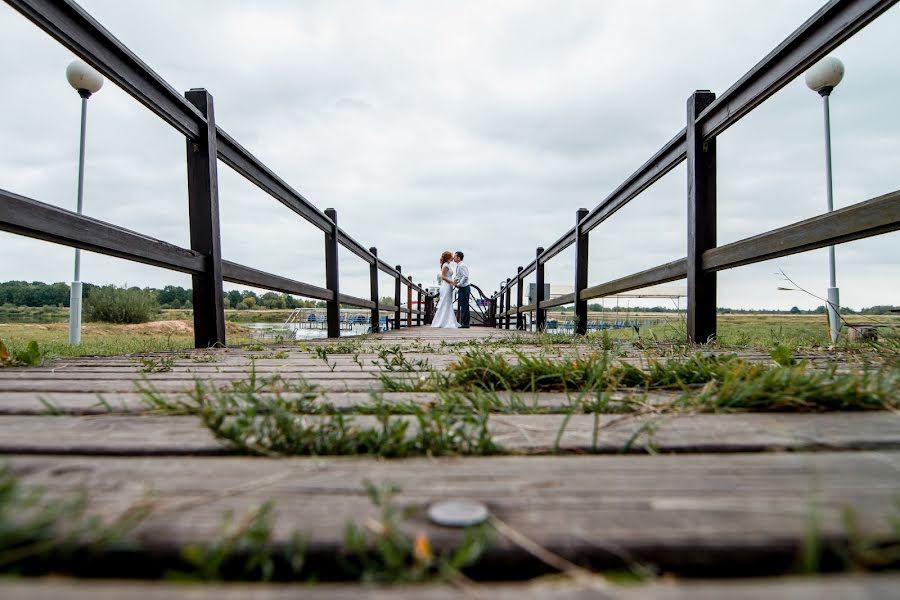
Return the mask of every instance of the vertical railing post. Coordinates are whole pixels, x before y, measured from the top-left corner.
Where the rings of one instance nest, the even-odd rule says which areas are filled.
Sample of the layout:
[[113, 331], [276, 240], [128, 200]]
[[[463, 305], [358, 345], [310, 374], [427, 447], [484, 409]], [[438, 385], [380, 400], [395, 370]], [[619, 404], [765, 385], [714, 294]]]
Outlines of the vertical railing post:
[[422, 313], [423, 307], [423, 299], [422, 284], [420, 283], [418, 287], [417, 294], [417, 310], [419, 311], [416, 315], [416, 326], [421, 326], [423, 323], [423, 317]]
[[372, 333], [378, 333], [380, 329], [380, 312], [378, 307], [379, 299], [378, 276], [379, 276], [378, 261], [377, 257], [378, 255], [376, 247], [370, 247], [369, 251], [375, 259], [370, 266], [370, 300], [375, 303], [375, 307], [371, 309], [370, 319], [371, 323], [371, 329]]
[[503, 282], [501, 282], [499, 291], [497, 294], [497, 299], [496, 303], [497, 305], [496, 328], [502, 329], [503, 325], [503, 310], [505, 298], [504, 293], [504, 289]]
[[490, 325], [493, 329], [497, 327], [497, 294], [496, 290], [490, 299]]
[[338, 244], [338, 228], [336, 210], [328, 207], [323, 213], [332, 221], [331, 230], [325, 233], [325, 255], [326, 277], [326, 288], [333, 293], [333, 298], [326, 301], [327, 338], [340, 338], [340, 314], [339, 291]]
[[[395, 277], [395, 292], [394, 296], [395, 306], [395, 316], [394, 323], [396, 331], [401, 329], [401, 312], [400, 308], [401, 302], [401, 282], [402, 274]], [[396, 271], [399, 273], [403, 272], [400, 265], [396, 265]]]
[[588, 317], [587, 301], [580, 298], [581, 291], [587, 288], [588, 274], [588, 233], [583, 231], [580, 224], [590, 211], [584, 208], [579, 208], [576, 213], [575, 238], [575, 280], [574, 291], [575, 295], [574, 312], [575, 316], [574, 331], [576, 335], [586, 335], [587, 331]]
[[535, 312], [536, 318], [536, 331], [541, 332], [546, 328], [546, 309], [540, 309], [540, 303], [543, 299], [544, 282], [544, 266], [541, 260], [541, 256], [544, 251], [543, 247], [536, 248], [536, 298], [535, 302], [536, 306]]
[[511, 326], [511, 320], [512, 318], [509, 312], [511, 309], [511, 301], [512, 295], [511, 278], [506, 278], [506, 312], [505, 327], [508, 331]]
[[407, 315], [407, 327], [412, 327], [412, 320], [413, 316], [412, 309], [412, 291], [413, 279], [411, 275], [407, 276], [408, 281], [407, 290], [407, 306], [408, 310]]
[[716, 338], [716, 272], [704, 272], [702, 265], [702, 254], [716, 246], [716, 140], [703, 141], [702, 132], [697, 119], [704, 109], [714, 101], [716, 95], [709, 91], [701, 90], [691, 95], [687, 102], [687, 238], [688, 242], [687, 257], [687, 336], [689, 342], [705, 343]]
[[193, 89], [185, 93], [186, 99], [206, 117], [206, 126], [201, 129], [197, 140], [187, 139], [187, 168], [191, 249], [201, 253], [206, 257], [203, 274], [192, 276], [192, 289], [195, 347], [200, 348], [226, 344], [222, 276], [218, 196], [216, 130], [212, 96], [204, 89]]
[[517, 304], [516, 325], [516, 330], [524, 330], [524, 314], [520, 311], [523, 304], [523, 279], [521, 274], [524, 269], [521, 265], [517, 269], [517, 285], [516, 300]]
[[425, 310], [426, 312], [424, 320], [424, 324], [428, 325], [432, 324], [433, 320], [434, 306], [434, 297], [430, 294], [425, 295]]

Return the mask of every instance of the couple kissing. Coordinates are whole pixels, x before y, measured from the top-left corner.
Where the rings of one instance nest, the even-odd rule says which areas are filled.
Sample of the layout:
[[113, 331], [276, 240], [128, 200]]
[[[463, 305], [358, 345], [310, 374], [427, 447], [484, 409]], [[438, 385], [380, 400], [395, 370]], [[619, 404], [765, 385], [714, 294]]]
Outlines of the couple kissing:
[[[461, 250], [454, 253], [445, 250], [440, 257], [440, 273], [437, 278], [440, 285], [438, 306], [432, 321], [432, 328], [470, 328], [470, 321], [469, 300], [470, 296], [469, 271], [468, 266], [463, 262], [464, 254]], [[453, 289], [457, 290], [460, 312], [460, 322], [457, 322], [453, 307]]]

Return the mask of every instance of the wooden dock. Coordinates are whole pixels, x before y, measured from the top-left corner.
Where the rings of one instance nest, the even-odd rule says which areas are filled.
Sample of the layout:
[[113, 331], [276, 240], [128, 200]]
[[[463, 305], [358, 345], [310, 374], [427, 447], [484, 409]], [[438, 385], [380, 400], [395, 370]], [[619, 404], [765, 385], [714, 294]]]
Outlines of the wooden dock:
[[[184, 398], [199, 380], [212, 389], [257, 377], [259, 397], [278, 394], [273, 382], [302, 378], [313, 401], [326, 402], [361, 426], [378, 424], [371, 412], [373, 397], [386, 406], [435, 403], [438, 393], [384, 391], [379, 375], [408, 379], [410, 373], [387, 366], [385, 351], [444, 370], [465, 351], [481, 346], [497, 353], [563, 357], [598, 351], [590, 346], [532, 344], [525, 333], [506, 344], [496, 330], [415, 328], [350, 340], [325, 340], [259, 349], [217, 349], [149, 355], [58, 359], [38, 368], [0, 370], [0, 449], [4, 462], [23, 485], [59, 502], [85, 494], [90, 512], [109, 522], [139, 506], [149, 511], [127, 536], [130, 553], [112, 552], [49, 570], [75, 573], [84, 579], [30, 578], [0, 582], [0, 597], [167, 598], [184, 587], [158, 581], [190, 544], [213, 545], [222, 538], [225, 514], [243, 515], [271, 502], [273, 518], [270, 545], [281, 548], [298, 532], [305, 538], [305, 562], [318, 579], [336, 581], [301, 590], [311, 597], [442, 598], [465, 592], [492, 598], [518, 597], [713, 598], [727, 594], [737, 597], [812, 598], [846, 589], [846, 597], [890, 597], [900, 578], [891, 574], [833, 574], [823, 578], [774, 578], [797, 567], [813, 535], [823, 570], [842, 569], [838, 555], [855, 538], [896, 542], [897, 499], [900, 488], [900, 415], [889, 412], [797, 414], [578, 414], [571, 410], [573, 392], [515, 393], [525, 415], [509, 409], [491, 415], [488, 426], [492, 440], [504, 449], [502, 455], [387, 459], [362, 456], [249, 456], [212, 434], [198, 416], [162, 414], [147, 402], [149, 389], [158, 401]], [[463, 538], [459, 530], [432, 524], [426, 512], [434, 502], [458, 498], [485, 503], [490, 512], [490, 545], [463, 583], [391, 588], [360, 588], [340, 574], [339, 557], [345, 551], [347, 523], [377, 524], [380, 513], [367, 496], [366, 482], [400, 488], [393, 502], [411, 512], [401, 527], [410, 536], [425, 535], [436, 554], [455, 548]], [[285, 597], [299, 592], [290, 584], [233, 583], [190, 588], [192, 598]], [[648, 583], [623, 589], [592, 573], [613, 569], [655, 575]], [[565, 577], [523, 584], [522, 580], [565, 570]], [[856, 520], [850, 532], [844, 515], [849, 508]], [[637, 351], [623, 360], [642, 361]]]

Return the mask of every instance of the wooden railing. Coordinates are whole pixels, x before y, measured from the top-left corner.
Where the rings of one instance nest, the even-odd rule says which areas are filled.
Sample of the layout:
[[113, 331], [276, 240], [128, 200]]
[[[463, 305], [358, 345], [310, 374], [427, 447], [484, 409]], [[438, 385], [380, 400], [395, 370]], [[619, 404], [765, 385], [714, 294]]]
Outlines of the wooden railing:
[[[687, 125], [593, 210], [578, 209], [574, 225], [547, 249], [537, 248], [535, 260], [517, 271], [492, 297], [497, 326], [508, 328], [524, 328], [524, 315], [533, 312], [533, 321], [539, 331], [546, 325], [546, 309], [575, 303], [575, 333], [587, 333], [587, 300], [687, 278], [687, 340], [705, 343], [716, 336], [716, 272], [723, 270], [894, 231], [900, 228], [900, 190], [723, 246], [716, 247], [716, 137], [893, 5], [897, 0], [836, 0], [829, 2], [719, 98], [709, 91], [697, 91], [687, 99]], [[589, 286], [587, 281], [589, 233], [686, 159], [687, 163], [687, 257], [605, 283]], [[544, 264], [574, 243], [575, 247], [575, 293], [551, 299], [544, 298]], [[535, 304], [523, 305], [523, 281], [535, 272], [537, 295]], [[512, 288], [516, 286], [516, 301], [512, 304]]]
[[[192, 278], [195, 340], [197, 348], [226, 343], [222, 282], [227, 281], [327, 301], [328, 337], [339, 337], [339, 309], [342, 304], [370, 309], [373, 332], [379, 327], [379, 311], [393, 311], [395, 328], [423, 324], [422, 300], [425, 290], [403, 274], [400, 265], [392, 267], [378, 257], [376, 248], [367, 249], [338, 227], [336, 210], [326, 209], [324, 213], [265, 166], [215, 123], [212, 96], [204, 89], [191, 89], [183, 97], [81, 8], [68, 0], [6, 0], [6, 2], [186, 137], [191, 249], [179, 247], [117, 226], [11, 193], [0, 189], [0, 230], [190, 274]], [[325, 240], [326, 288], [318, 287], [221, 259], [218, 199], [217, 158], [323, 232]], [[359, 298], [340, 293], [338, 254], [339, 244], [370, 265], [371, 299]], [[394, 305], [379, 304], [378, 271], [386, 273], [395, 279]], [[408, 309], [401, 306], [401, 286], [407, 286]], [[417, 292], [420, 309], [411, 310], [412, 291]], [[403, 324], [402, 313], [408, 314]]]

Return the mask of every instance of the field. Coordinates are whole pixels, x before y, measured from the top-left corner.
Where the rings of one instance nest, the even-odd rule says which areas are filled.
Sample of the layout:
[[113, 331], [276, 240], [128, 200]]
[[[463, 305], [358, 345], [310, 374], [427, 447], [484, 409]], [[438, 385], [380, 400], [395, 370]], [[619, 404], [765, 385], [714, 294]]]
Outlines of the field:
[[[68, 345], [67, 309], [50, 307], [38, 308], [20, 308], [0, 307], [0, 338], [11, 351], [21, 350], [31, 341], [37, 341], [43, 357], [66, 356], [108, 355], [185, 349], [194, 346], [190, 310], [161, 310], [160, 320], [139, 325], [119, 325], [100, 323], [84, 323], [82, 331], [82, 343], [77, 349]], [[797, 349], [821, 349], [829, 347], [825, 315], [754, 314], [750, 315], [722, 315], [718, 317], [718, 347], [768, 349], [781, 345]], [[589, 320], [627, 320], [641, 324], [635, 327], [607, 330], [606, 334], [612, 339], [650, 343], [680, 343], [686, 338], [684, 316], [672, 313], [631, 313], [627, 314], [591, 313]], [[239, 323], [258, 322], [282, 323], [291, 310], [226, 310], [229, 346], [251, 343], [249, 330]], [[877, 325], [880, 338], [895, 345], [900, 329], [900, 316], [851, 315], [846, 317], [846, 324]], [[549, 313], [548, 319], [571, 320], [572, 313]], [[841, 340], [840, 346], [851, 348], [860, 345]], [[605, 333], [593, 332], [589, 336], [600, 337]]]
[[[189, 349], [194, 345], [193, 330], [189, 321], [172, 320], [133, 325], [120, 325], [101, 323], [85, 323], [82, 327], [81, 345], [73, 347], [68, 344], [68, 323], [34, 324], [30, 323], [0, 324], [0, 338], [6, 345], [11, 353], [24, 349], [29, 342], [36, 341], [43, 357], [109, 355]], [[239, 325], [227, 323], [228, 343], [237, 345], [250, 343], [249, 330]]]

